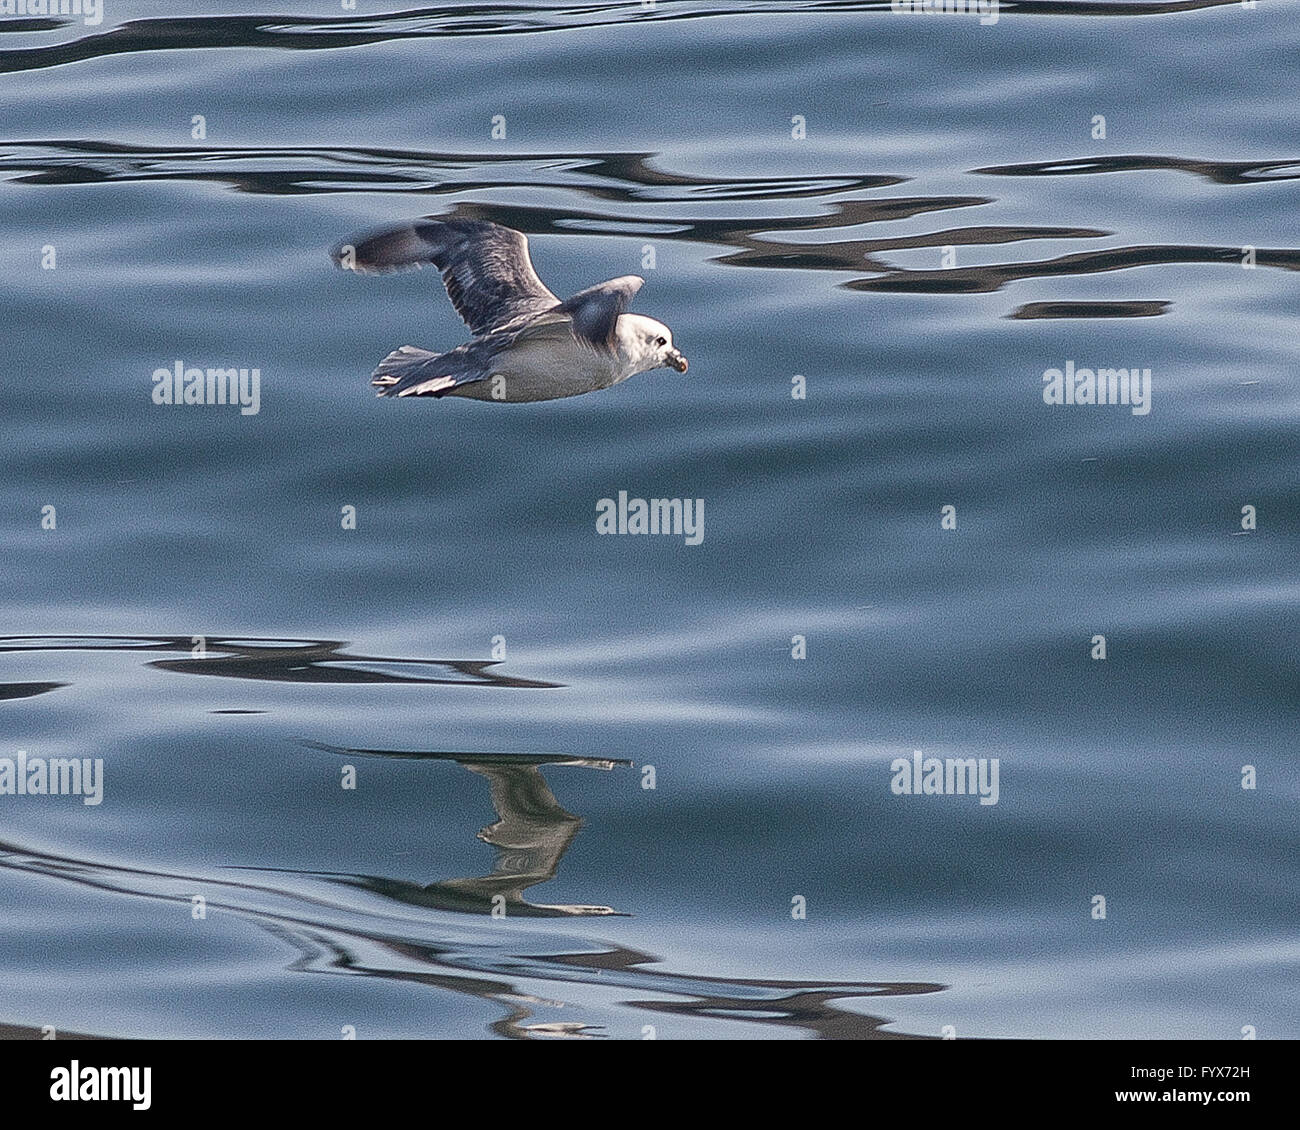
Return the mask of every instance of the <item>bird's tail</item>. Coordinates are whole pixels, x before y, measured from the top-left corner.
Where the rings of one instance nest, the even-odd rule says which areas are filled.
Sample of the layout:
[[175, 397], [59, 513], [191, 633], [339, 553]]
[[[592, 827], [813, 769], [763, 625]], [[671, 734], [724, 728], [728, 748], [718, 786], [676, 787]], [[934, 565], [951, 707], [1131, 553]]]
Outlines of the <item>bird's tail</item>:
[[378, 391], [378, 396], [440, 395], [454, 387], [459, 381], [454, 370], [459, 366], [448, 364], [451, 355], [436, 353], [409, 345], [405, 345], [391, 352], [377, 367], [371, 377], [371, 383]]

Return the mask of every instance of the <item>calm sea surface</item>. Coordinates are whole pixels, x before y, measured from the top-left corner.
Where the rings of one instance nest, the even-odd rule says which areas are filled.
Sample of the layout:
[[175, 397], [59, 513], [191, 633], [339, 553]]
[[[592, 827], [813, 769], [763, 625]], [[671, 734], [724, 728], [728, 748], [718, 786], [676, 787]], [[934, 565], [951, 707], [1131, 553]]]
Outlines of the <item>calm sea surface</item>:
[[[0, 1029], [138, 1037], [941, 1037], [1298, 1037], [1300, 401], [1295, 328], [1300, 290], [1300, 25], [1285, 2], [1003, 3], [994, 24], [973, 14], [895, 13], [884, 0], [439, 5], [238, 0], [176, 7], [106, 0], [100, 25], [73, 15], [0, 17], [0, 299], [5, 359], [0, 415]], [[428, 214], [491, 219], [528, 232], [538, 273], [562, 296], [617, 274], [645, 276], [635, 309], [670, 324], [690, 372], [655, 371], [590, 396], [533, 405], [373, 398], [369, 370], [400, 343], [447, 349], [467, 338], [433, 271], [368, 278], [335, 270], [327, 250], [362, 229]], [[703, 538], [597, 535], [597, 500], [628, 497], [704, 499]], [[153, 371], [178, 365], [258, 370], [259, 408], [153, 404]], [[915, 752], [998, 765], [996, 805], [971, 795], [899, 795], [891, 787]], [[1144, 405], [1045, 404], [1046, 370], [1150, 370]], [[22, 764], [86, 758], [103, 799], [8, 793]]]

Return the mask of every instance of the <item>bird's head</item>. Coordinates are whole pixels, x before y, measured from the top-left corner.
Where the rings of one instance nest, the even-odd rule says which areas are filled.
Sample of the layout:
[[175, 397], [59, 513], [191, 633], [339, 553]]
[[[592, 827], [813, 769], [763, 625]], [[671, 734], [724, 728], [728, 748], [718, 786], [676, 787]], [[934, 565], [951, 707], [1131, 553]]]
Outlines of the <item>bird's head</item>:
[[637, 351], [644, 363], [643, 371], [660, 368], [671, 368], [683, 374], [688, 368], [688, 361], [679, 350], [674, 347], [671, 329], [654, 319], [638, 315], [623, 315], [631, 320], [637, 346]]

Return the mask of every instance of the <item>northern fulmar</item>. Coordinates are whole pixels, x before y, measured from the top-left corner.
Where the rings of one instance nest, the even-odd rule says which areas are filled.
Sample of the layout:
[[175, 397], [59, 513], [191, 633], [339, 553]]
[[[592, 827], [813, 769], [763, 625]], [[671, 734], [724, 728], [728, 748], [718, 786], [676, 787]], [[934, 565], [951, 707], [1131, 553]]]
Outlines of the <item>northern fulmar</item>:
[[335, 248], [331, 256], [339, 266], [366, 274], [435, 266], [441, 273], [451, 303], [474, 335], [474, 340], [442, 354], [406, 344], [388, 355], [370, 377], [380, 396], [453, 396], [508, 402], [530, 402], [573, 396], [612, 386], [636, 374], [659, 368], [688, 369], [687, 359], [674, 347], [670, 328], [655, 319], [624, 312], [645, 280], [632, 274], [608, 280], [562, 301], [540, 281], [530, 260], [526, 235], [490, 221], [426, 219], [369, 233]]

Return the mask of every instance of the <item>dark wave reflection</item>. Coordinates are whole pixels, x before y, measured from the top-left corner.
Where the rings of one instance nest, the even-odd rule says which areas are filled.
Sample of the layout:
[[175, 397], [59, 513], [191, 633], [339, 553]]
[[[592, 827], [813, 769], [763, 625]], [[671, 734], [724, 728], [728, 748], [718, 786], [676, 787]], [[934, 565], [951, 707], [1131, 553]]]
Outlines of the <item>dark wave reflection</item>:
[[[135, 637], [93, 636], [77, 637], [17, 636], [0, 638], [0, 652], [112, 651], [117, 652], [185, 652], [189, 658], [150, 661], [149, 666], [172, 672], [244, 679], [302, 683], [357, 684], [394, 683], [522, 688], [560, 688], [563, 684], [513, 677], [492, 671], [500, 662], [471, 659], [415, 659], [357, 655], [345, 651], [346, 641], [204, 637], [199, 655], [198, 637], [183, 636]], [[28, 693], [37, 694], [66, 684], [8, 684], [12, 687], [41, 687]], [[0, 693], [0, 699], [24, 695]]]
[[[338, 887], [312, 888], [301, 875], [302, 886], [260, 884], [215, 876], [128, 867], [32, 849], [16, 843], [0, 841], [0, 869], [129, 897], [188, 905], [195, 894], [203, 895], [209, 912], [224, 911], [262, 928], [295, 952], [287, 968], [306, 973], [373, 977], [479, 998], [497, 1005], [501, 1015], [488, 1026], [498, 1036], [519, 1038], [599, 1036], [601, 1026], [570, 1018], [583, 1012], [581, 1000], [561, 1001], [539, 995], [538, 988], [557, 995], [570, 986], [599, 986], [602, 994], [615, 987], [629, 995], [619, 1003], [625, 1007], [796, 1029], [825, 1039], [920, 1038], [886, 1030], [888, 1018], [842, 1009], [839, 1000], [935, 993], [946, 986], [927, 982], [823, 982], [775, 979], [735, 979], [658, 970], [655, 956], [616, 944], [596, 945], [581, 936], [514, 934], [503, 920], [490, 932], [461, 930], [426, 910], [415, 917], [378, 914], [338, 898]], [[638, 993], [671, 999], [644, 1000]]]
[[1009, 317], [1020, 320], [1087, 318], [1127, 318], [1154, 317], [1168, 313], [1171, 303], [1166, 301], [1146, 301], [1122, 301], [1036, 302], [1024, 304], [1016, 309]]
[[[531, 234], [617, 236], [722, 247], [714, 263], [752, 268], [843, 272], [856, 275], [842, 284], [851, 291], [950, 294], [990, 293], [1020, 281], [1171, 265], [1241, 266], [1241, 245], [1132, 244], [1055, 256], [929, 269], [899, 265], [895, 254], [930, 250], [934, 262], [939, 248], [1016, 247], [1044, 240], [1093, 240], [1112, 236], [1111, 226], [935, 223], [927, 232], [891, 235], [891, 224], [997, 203], [988, 195], [883, 195], [910, 178], [896, 173], [712, 178], [671, 172], [650, 152], [503, 155], [360, 148], [166, 148], [72, 140], [0, 142], [0, 178], [31, 185], [188, 181], [224, 184], [240, 192], [271, 195], [368, 192], [440, 195], [478, 193], [487, 188], [533, 192], [541, 187], [572, 195], [574, 204], [554, 206], [460, 199], [434, 215], [440, 218], [489, 219]], [[980, 168], [978, 174], [1050, 176], [1126, 170], [1155, 174], [1172, 169], [1193, 173], [1225, 186], [1244, 186], [1300, 176], [1295, 161], [1229, 162], [1132, 156]], [[1143, 297], [1136, 308], [1125, 303], [1030, 303], [1012, 317], [1152, 317], [1170, 308], [1167, 299]], [[1257, 248], [1257, 266], [1300, 270], [1300, 248]], [[749, 204], [789, 201], [783, 213], [754, 216]]]
[[[784, 0], [780, 3], [737, 0], [719, 4], [690, 0], [662, 0], [651, 10], [634, 3], [601, 2], [547, 7], [513, 3], [483, 3], [448, 5], [369, 15], [321, 16], [281, 15], [178, 16], [136, 20], [64, 42], [0, 51], [0, 73], [55, 67], [92, 59], [143, 52], [235, 48], [322, 50], [414, 39], [443, 39], [462, 36], [517, 35], [638, 23], [649, 24], [708, 18], [811, 13], [881, 13], [897, 19], [890, 0]], [[1000, 0], [1000, 15], [1125, 17], [1175, 14], [1240, 3], [1236, 0], [1118, 0], [1097, 3], [1081, 0]], [[72, 26], [71, 20], [28, 20], [8, 30], [36, 33]]]
[[[857, 279], [845, 284], [848, 288], [863, 291], [891, 291], [933, 293], [982, 293], [1000, 290], [1009, 283], [1029, 279], [1093, 274], [1148, 266], [1178, 264], [1221, 264], [1241, 268], [1242, 248], [1238, 246], [1140, 245], [1071, 254], [1045, 260], [936, 270], [895, 271], [876, 278]], [[1259, 248], [1255, 253], [1257, 265], [1300, 271], [1300, 249]]]
[[498, 154], [355, 147], [161, 147], [88, 140], [0, 140], [0, 176], [23, 184], [60, 185], [157, 181], [219, 183], [241, 191], [259, 194], [333, 193], [347, 191], [447, 194], [482, 188], [550, 188], [573, 191], [593, 199], [622, 204], [664, 201], [763, 200], [807, 197], [900, 184], [907, 178], [883, 175], [739, 177], [699, 177], [654, 167], [654, 152]]
[[63, 687], [69, 684], [59, 682], [16, 682], [0, 684], [0, 701], [38, 696]]
[[1163, 156], [1125, 155], [1109, 157], [1093, 157], [1073, 160], [990, 166], [974, 169], [972, 173], [1005, 176], [1067, 176], [1134, 171], [1177, 171], [1199, 176], [1214, 183], [1226, 185], [1244, 185], [1270, 181], [1300, 179], [1300, 160], [1282, 160], [1258, 162], [1196, 160]]

